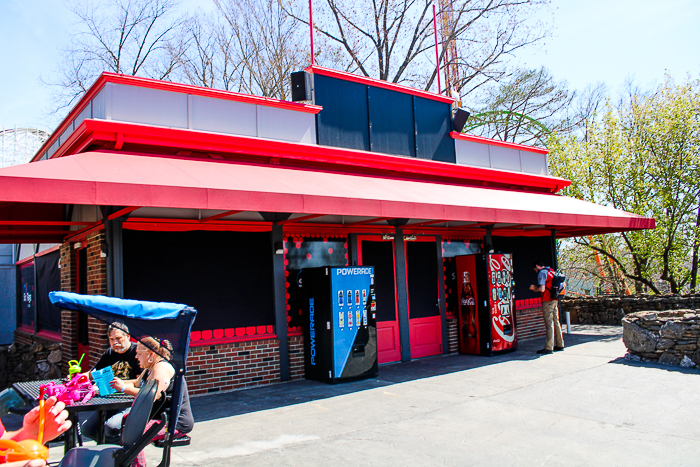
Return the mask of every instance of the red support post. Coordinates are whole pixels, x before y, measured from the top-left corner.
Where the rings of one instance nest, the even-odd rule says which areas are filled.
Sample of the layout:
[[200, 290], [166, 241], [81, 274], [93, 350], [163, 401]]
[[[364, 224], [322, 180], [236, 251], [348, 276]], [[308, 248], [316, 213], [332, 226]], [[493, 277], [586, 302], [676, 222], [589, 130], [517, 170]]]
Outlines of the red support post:
[[434, 31], [435, 41], [436, 63], [437, 70], [436, 71], [437, 75], [438, 87], [437, 94], [441, 94], [440, 68], [439, 59], [438, 42], [436, 22], [436, 17], [435, 6], [433, 3]]
[[313, 24], [312, 1], [313, 0], [309, 0], [309, 17], [310, 35], [311, 57], [311, 63], [312, 67], [315, 63], [314, 52], [314, 45]]

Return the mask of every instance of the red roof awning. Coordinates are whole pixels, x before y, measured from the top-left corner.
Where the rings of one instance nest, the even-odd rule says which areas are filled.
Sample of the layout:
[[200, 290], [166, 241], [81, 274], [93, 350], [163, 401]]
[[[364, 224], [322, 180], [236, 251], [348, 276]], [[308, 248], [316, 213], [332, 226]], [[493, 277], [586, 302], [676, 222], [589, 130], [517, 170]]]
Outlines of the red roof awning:
[[312, 214], [443, 220], [509, 224], [542, 225], [552, 228], [574, 228], [569, 235], [654, 228], [654, 220], [607, 207], [553, 194], [445, 184], [286, 168], [270, 165], [244, 165], [237, 163], [105, 152], [90, 152], [0, 169], [0, 202], [100, 205], [280, 212]]

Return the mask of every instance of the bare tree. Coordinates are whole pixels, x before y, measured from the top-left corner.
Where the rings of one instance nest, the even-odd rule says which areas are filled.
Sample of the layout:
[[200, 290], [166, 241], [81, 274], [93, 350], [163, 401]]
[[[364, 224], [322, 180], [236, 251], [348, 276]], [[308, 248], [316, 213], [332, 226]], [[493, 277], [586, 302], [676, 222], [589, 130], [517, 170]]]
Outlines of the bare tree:
[[587, 141], [588, 137], [589, 128], [597, 116], [600, 115], [608, 96], [608, 89], [605, 83], [599, 82], [595, 84], [590, 84], [581, 92], [576, 95], [573, 102], [573, 111], [570, 118], [572, 126], [580, 130], [583, 141]]
[[73, 34], [68, 46], [64, 51], [59, 70], [60, 80], [48, 84], [58, 88], [55, 101], [57, 111], [70, 105], [83, 95], [101, 72], [105, 71], [163, 79], [168, 79], [177, 67], [181, 56], [188, 46], [182, 35], [182, 28], [186, 18], [177, 15], [177, 0], [73, 0], [68, 5], [77, 18], [77, 32]]
[[287, 15], [276, 0], [214, 0], [217, 10], [216, 15], [200, 21], [193, 21], [188, 31], [193, 45], [183, 58], [183, 68], [188, 80], [194, 84], [219, 88], [284, 99], [290, 98], [289, 76], [291, 72], [296, 71], [309, 61], [304, 32], [298, 23]]
[[[314, 15], [319, 45], [319, 63], [397, 83], [405, 83], [425, 89], [435, 89], [436, 73], [433, 32], [432, 0], [362, 0], [358, 1], [326, 0], [319, 3]], [[440, 66], [456, 65], [459, 72], [458, 80], [452, 85], [463, 97], [487, 82], [500, 79], [507, 74], [504, 59], [518, 49], [546, 37], [546, 27], [532, 19], [533, 14], [546, 4], [548, 0], [455, 0], [443, 2], [439, 14], [451, 14], [451, 19], [440, 40]], [[306, 15], [295, 14], [285, 2], [288, 13], [300, 22], [308, 24]], [[457, 55], [451, 57], [449, 44], [452, 40], [456, 45]]]
[[220, 13], [206, 14], [199, 12], [192, 17], [186, 28], [189, 47], [181, 56], [180, 67], [176, 75], [178, 80], [199, 86], [229, 90], [240, 90], [241, 72], [243, 65], [239, 58], [239, 53], [236, 46], [236, 32]]
[[217, 61], [221, 54], [219, 48], [218, 25], [213, 17], [200, 13], [192, 17], [186, 28], [186, 34], [190, 40], [189, 43], [190, 47], [181, 55], [180, 60], [181, 66], [179, 70], [180, 80], [204, 87], [229, 89], [220, 80], [219, 71], [220, 65]]
[[569, 93], [566, 82], [557, 82], [544, 67], [537, 70], [518, 70], [511, 79], [496, 86], [489, 87], [483, 94], [480, 107], [472, 109], [473, 115], [464, 131], [466, 131], [506, 141], [545, 146], [550, 131], [566, 133], [574, 128], [573, 120], [567, 117], [568, 109], [576, 93]]

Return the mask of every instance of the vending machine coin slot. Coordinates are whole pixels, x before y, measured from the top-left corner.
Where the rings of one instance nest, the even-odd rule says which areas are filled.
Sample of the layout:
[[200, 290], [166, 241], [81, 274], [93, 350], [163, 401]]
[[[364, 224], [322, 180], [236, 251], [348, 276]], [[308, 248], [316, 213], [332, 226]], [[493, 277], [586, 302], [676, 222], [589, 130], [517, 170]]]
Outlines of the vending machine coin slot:
[[353, 357], [360, 357], [365, 355], [365, 346], [363, 345], [356, 345], [358, 346], [353, 346], [352, 353]]

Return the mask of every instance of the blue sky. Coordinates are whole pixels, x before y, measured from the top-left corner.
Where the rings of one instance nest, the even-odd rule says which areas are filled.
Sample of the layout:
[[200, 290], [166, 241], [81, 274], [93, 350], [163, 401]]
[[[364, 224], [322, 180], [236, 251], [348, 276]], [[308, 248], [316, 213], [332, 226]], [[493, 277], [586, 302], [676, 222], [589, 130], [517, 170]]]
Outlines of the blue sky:
[[[615, 93], [627, 78], [633, 78], [640, 86], [649, 87], [663, 80], [665, 71], [681, 81], [689, 73], [695, 78], [700, 78], [700, 0], [552, 0], [552, 10], [546, 16], [554, 18], [553, 36], [543, 46], [520, 53], [512, 63], [530, 67], [546, 66], [557, 80], [567, 80], [571, 89], [582, 89], [588, 84], [603, 81]], [[55, 72], [60, 49], [66, 45], [74, 20], [62, 0], [0, 0], [0, 127], [35, 125], [51, 130], [64, 115], [50, 115], [51, 89], [41, 84], [40, 77], [50, 80]]]
[[552, 4], [554, 17], [553, 37], [542, 46], [518, 55], [521, 63], [533, 67], [545, 65], [557, 80], [567, 80], [572, 89], [584, 89], [588, 83], [605, 82], [615, 93], [629, 77], [642, 87], [651, 86], [662, 81], [666, 71], [680, 81], [689, 73], [695, 78], [700, 78], [700, 1], [694, 0], [553, 0]]

